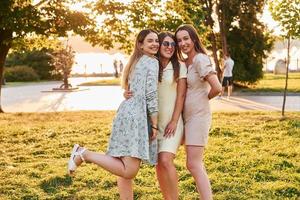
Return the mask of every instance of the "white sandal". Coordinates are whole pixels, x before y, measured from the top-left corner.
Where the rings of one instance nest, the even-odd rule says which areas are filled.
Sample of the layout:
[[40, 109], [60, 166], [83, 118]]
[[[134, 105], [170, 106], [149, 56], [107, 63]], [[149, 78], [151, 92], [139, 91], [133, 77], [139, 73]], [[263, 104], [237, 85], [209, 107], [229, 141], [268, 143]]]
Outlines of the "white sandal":
[[74, 160], [76, 156], [80, 156], [81, 159], [84, 163], [85, 161], [84, 157], [83, 159], [83, 154], [86, 150], [86, 148], [82, 148], [79, 152], [78, 149], [80, 146], [77, 144], [75, 144], [72, 150], [69, 161], [68, 162], [68, 167], [67, 171], [69, 175], [72, 175], [73, 171], [74, 173], [77, 167], [78, 167], [75, 162]]

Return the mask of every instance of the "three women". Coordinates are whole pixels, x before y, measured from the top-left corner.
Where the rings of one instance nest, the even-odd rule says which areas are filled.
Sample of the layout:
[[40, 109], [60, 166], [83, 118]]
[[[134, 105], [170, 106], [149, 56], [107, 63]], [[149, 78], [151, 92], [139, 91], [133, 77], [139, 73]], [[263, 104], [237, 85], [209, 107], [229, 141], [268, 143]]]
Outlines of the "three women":
[[[208, 134], [211, 123], [211, 113], [208, 101], [220, 93], [221, 87], [210, 61], [195, 29], [189, 25], [183, 25], [176, 30], [175, 37], [169, 33], [161, 33], [158, 38], [153, 30], [142, 30], [137, 39], [134, 52], [124, 72], [123, 86], [128, 92], [124, 93], [127, 99], [120, 106], [113, 124], [112, 134], [107, 155], [91, 152], [75, 145], [72, 152], [69, 163], [69, 172], [73, 172], [82, 161], [92, 162], [120, 177], [118, 183], [121, 199], [133, 199], [131, 180], [138, 171], [141, 159], [155, 162], [156, 153], [158, 153], [158, 162], [156, 168], [157, 176], [164, 199], [178, 199], [178, 178], [173, 161], [183, 134], [183, 125], [181, 115], [183, 109], [184, 118], [185, 142], [187, 157], [187, 167], [195, 180], [201, 199], [212, 199], [211, 186], [203, 162], [204, 149], [208, 140]], [[146, 125], [146, 106], [150, 110], [153, 134], [152, 139], [156, 137], [158, 124], [158, 152], [156, 148], [156, 140], [149, 141]], [[159, 74], [157, 60], [153, 57], [158, 50], [158, 40], [160, 44], [158, 56], [159, 60]], [[158, 92], [159, 97], [157, 99], [157, 83], [159, 79]], [[179, 52], [177, 55], [176, 42], [179, 48]], [[187, 55], [185, 59], [182, 54]], [[184, 60], [185, 64], [179, 62]]]

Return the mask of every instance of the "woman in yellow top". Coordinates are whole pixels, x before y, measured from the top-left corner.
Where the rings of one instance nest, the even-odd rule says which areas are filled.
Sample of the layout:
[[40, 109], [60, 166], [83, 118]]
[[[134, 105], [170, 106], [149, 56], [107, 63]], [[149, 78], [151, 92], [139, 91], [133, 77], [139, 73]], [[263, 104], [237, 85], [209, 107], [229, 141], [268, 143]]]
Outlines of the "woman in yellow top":
[[[158, 52], [159, 66], [158, 103], [159, 110], [158, 115], [158, 134], [157, 138], [158, 142], [158, 163], [156, 167], [157, 176], [162, 194], [165, 200], [174, 200], [178, 199], [178, 177], [175, 166], [173, 162], [178, 148], [180, 145], [183, 135], [183, 122], [181, 114], [182, 112], [186, 90], [186, 67], [184, 63], [179, 61], [177, 55], [177, 46], [175, 42], [175, 36], [168, 32], [163, 32], [158, 35], [160, 47]], [[128, 91], [124, 93], [125, 98], [129, 98], [135, 95], [132, 92]]]

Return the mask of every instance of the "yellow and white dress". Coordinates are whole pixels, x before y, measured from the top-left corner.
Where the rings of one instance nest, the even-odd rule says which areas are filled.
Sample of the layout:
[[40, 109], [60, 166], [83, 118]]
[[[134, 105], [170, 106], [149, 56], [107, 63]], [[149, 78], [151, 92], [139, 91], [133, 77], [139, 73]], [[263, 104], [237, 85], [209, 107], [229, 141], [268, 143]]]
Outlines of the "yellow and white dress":
[[[174, 79], [174, 73], [173, 66], [171, 62], [170, 62], [163, 71], [162, 77], [162, 81], [158, 85], [158, 105], [159, 109], [158, 116], [158, 126], [159, 130], [157, 140], [158, 138], [158, 152], [168, 152], [176, 154], [177, 150], [180, 145], [181, 140], [183, 135], [183, 123], [182, 116], [179, 117], [176, 130], [174, 136], [166, 139], [163, 135], [166, 127], [170, 121], [172, 117], [175, 106], [177, 94], [177, 83]], [[187, 69], [184, 63], [180, 63], [180, 68], [179, 79], [186, 78], [187, 74]]]

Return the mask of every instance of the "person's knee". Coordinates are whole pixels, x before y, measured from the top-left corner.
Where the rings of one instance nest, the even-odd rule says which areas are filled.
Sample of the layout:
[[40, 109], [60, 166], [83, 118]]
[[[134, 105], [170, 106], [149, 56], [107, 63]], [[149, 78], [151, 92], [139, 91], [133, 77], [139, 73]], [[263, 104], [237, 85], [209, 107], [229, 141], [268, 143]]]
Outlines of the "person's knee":
[[186, 166], [188, 170], [190, 173], [199, 172], [201, 169], [202, 171], [203, 166], [203, 162], [201, 161], [189, 161], [189, 159], [186, 163]]
[[135, 177], [137, 174], [138, 170], [131, 170], [129, 171], [125, 171], [122, 177], [126, 179], [131, 179], [135, 178]]
[[169, 169], [174, 166], [173, 161], [173, 159], [169, 157], [160, 157], [158, 163], [158, 167], [164, 169]]

